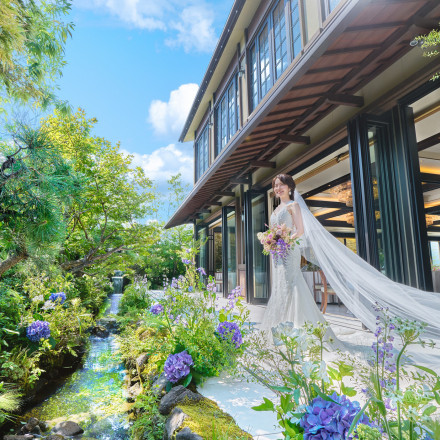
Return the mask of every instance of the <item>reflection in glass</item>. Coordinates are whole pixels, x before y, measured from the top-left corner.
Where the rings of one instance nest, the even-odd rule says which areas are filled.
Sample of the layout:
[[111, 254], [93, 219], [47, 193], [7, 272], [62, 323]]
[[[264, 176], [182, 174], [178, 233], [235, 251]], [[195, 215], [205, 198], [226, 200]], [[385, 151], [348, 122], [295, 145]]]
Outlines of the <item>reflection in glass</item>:
[[237, 277], [236, 254], [236, 231], [235, 210], [227, 214], [227, 232], [226, 230], [227, 238], [227, 253], [226, 257], [227, 259], [228, 287], [228, 293], [232, 291], [237, 285]]
[[376, 159], [378, 156], [377, 152], [378, 150], [378, 139], [376, 127], [370, 127], [368, 130], [368, 134], [370, 149], [370, 154], [371, 172], [375, 214], [377, 237], [377, 242], [379, 257], [379, 265], [382, 273], [386, 274], [386, 259], [383, 245], [382, 228], [382, 217], [379, 188], [380, 184], [379, 166]]
[[253, 274], [254, 294], [254, 298], [268, 298], [268, 257], [262, 254], [263, 247], [257, 237], [257, 233], [266, 230], [265, 199], [264, 193], [252, 197], [252, 215], [251, 213], [252, 220], [251, 235], [253, 242]]

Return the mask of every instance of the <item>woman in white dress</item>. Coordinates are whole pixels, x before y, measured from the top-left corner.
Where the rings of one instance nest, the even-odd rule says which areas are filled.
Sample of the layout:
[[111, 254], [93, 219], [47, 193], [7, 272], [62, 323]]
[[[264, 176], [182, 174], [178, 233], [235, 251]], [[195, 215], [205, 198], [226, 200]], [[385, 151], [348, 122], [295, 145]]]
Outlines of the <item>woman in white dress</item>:
[[[301, 327], [307, 322], [312, 323], [325, 322], [324, 317], [316, 305], [311, 292], [300, 270], [301, 254], [300, 246], [296, 245], [282, 258], [272, 258], [272, 283], [271, 296], [265, 312], [261, 328], [267, 332], [281, 322], [292, 322], [295, 327]], [[270, 220], [270, 224], [284, 224], [292, 230], [292, 237], [301, 239], [304, 232], [303, 219], [300, 206], [294, 199], [296, 184], [290, 175], [280, 174], [274, 178], [272, 184], [275, 195], [280, 200], [280, 204], [272, 214]]]

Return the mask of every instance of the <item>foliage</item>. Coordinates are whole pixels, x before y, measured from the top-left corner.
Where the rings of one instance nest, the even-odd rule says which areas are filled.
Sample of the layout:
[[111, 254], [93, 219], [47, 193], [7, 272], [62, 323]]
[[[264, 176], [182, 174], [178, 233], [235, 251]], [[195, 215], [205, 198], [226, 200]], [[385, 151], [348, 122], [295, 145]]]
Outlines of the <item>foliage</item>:
[[132, 157], [119, 153], [119, 145], [113, 145], [106, 139], [91, 135], [96, 119], [87, 119], [85, 112], [80, 109], [75, 113], [64, 118], [58, 110], [42, 122], [50, 136], [51, 142], [64, 158], [83, 179], [81, 197], [72, 202], [65, 214], [68, 224], [68, 234], [62, 257], [61, 267], [65, 270], [78, 275], [86, 272], [91, 266], [95, 272], [110, 273], [116, 269], [123, 270], [136, 261], [138, 253], [142, 253], [145, 246], [155, 241], [156, 226], [152, 224], [143, 224], [139, 221], [154, 212], [153, 204], [155, 197], [152, 191], [152, 182], [144, 173], [142, 168], [132, 166]]
[[7, 387], [7, 386], [4, 382], [0, 382], [0, 425], [6, 421], [12, 418], [9, 413], [16, 411], [19, 407], [19, 400], [20, 396], [17, 392], [12, 389]]
[[78, 192], [78, 181], [68, 165], [51, 143], [46, 130], [42, 128], [34, 129], [18, 123], [11, 131], [13, 144], [2, 142], [1, 147], [3, 155], [0, 159], [0, 259], [4, 260], [0, 265], [0, 276], [20, 261], [29, 258], [39, 261], [42, 259], [51, 260], [58, 252], [66, 233], [64, 211]]
[[[440, 54], [439, 48], [440, 44], [440, 29], [433, 29], [427, 34], [416, 37], [415, 40], [420, 43], [423, 50], [424, 51], [423, 56], [428, 57], [434, 57]], [[440, 78], [440, 72], [436, 72], [432, 78], [432, 80], [436, 80]]]
[[[146, 257], [143, 258], [143, 262], [139, 264], [139, 271], [145, 274], [151, 282], [153, 288], [163, 288], [163, 277], [169, 279], [176, 278], [180, 275], [185, 273], [185, 266], [179, 257], [179, 251], [183, 248], [190, 247], [193, 240], [193, 227], [186, 225], [178, 226], [167, 230], [163, 229], [162, 224], [158, 223], [158, 229], [157, 234], [159, 238], [156, 242], [146, 247]], [[182, 182], [180, 173], [167, 179], [168, 187], [167, 210], [168, 218], [174, 209], [177, 209], [188, 189]]]
[[[421, 345], [425, 347], [434, 347], [434, 343], [425, 341], [421, 338], [425, 325], [421, 323], [390, 316], [388, 309], [376, 305], [377, 316], [376, 341], [372, 346], [372, 358], [367, 366], [363, 368], [357, 367], [363, 391], [368, 399], [369, 405], [365, 408], [371, 419], [381, 426], [390, 440], [408, 440], [423, 439], [427, 436], [431, 436], [433, 432], [429, 427], [438, 414], [438, 406], [440, 402], [440, 375], [426, 367], [418, 366], [409, 369], [403, 364], [408, 361], [407, 350], [410, 345]], [[395, 338], [399, 338], [399, 350], [393, 346]], [[402, 383], [408, 384], [404, 390]]]
[[151, 391], [147, 391], [140, 395], [137, 399], [133, 409], [137, 415], [135, 420], [132, 424], [130, 428], [131, 439], [136, 440], [160, 440], [163, 438], [163, 434], [166, 417], [161, 415], [158, 411], [158, 405], [157, 398]]
[[123, 316], [129, 314], [129, 312], [134, 311], [135, 315], [149, 309], [151, 305], [151, 299], [147, 293], [149, 288], [149, 282], [146, 277], [135, 276], [133, 283], [125, 288], [124, 293], [119, 304], [118, 311], [118, 315]]
[[0, 35], [0, 86], [9, 96], [22, 102], [32, 100], [44, 106], [55, 100], [53, 93], [53, 81], [61, 76], [61, 70], [65, 63], [63, 59], [65, 44], [73, 29], [73, 23], [64, 23], [60, 20], [70, 12], [71, 4], [70, 0], [41, 0], [37, 2], [33, 0], [0, 0], [0, 27], [2, 31]]

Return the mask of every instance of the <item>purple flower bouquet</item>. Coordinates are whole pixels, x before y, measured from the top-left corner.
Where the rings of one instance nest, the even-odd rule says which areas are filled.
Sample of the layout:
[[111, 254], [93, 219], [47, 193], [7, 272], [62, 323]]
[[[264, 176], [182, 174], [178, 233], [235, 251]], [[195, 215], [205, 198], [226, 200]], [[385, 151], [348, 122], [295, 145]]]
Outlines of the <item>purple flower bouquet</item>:
[[49, 298], [50, 301], [62, 304], [65, 302], [66, 298], [66, 294], [64, 292], [60, 292], [58, 293], [52, 293]]
[[235, 323], [226, 321], [219, 324], [217, 328], [217, 331], [221, 338], [227, 340], [229, 338], [234, 345], [238, 349], [243, 342], [242, 339], [242, 335], [238, 325]]
[[177, 383], [181, 379], [187, 376], [190, 372], [190, 368], [193, 364], [193, 360], [191, 356], [185, 351], [178, 353], [169, 355], [164, 365], [164, 372], [166, 377], [169, 381], [173, 383]]
[[33, 342], [38, 342], [42, 339], [46, 339], [50, 337], [50, 330], [48, 321], [43, 321], [37, 320], [30, 324], [27, 328], [26, 334], [28, 339]]

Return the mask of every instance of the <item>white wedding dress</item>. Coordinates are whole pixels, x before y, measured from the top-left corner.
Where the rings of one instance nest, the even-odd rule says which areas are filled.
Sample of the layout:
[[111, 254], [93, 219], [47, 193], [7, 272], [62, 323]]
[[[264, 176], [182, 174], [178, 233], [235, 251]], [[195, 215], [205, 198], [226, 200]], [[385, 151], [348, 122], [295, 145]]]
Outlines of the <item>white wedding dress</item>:
[[[316, 304], [309, 288], [300, 269], [301, 255], [300, 247], [296, 244], [288, 253], [286, 257], [282, 258], [271, 258], [272, 266], [272, 284], [271, 295], [262, 322], [261, 329], [270, 333], [271, 328], [275, 327], [282, 322], [292, 322], [296, 328], [302, 327], [307, 322], [314, 324], [326, 321]], [[293, 201], [279, 207], [272, 213], [270, 220], [271, 225], [277, 224], [279, 225], [284, 224], [295, 232], [295, 226], [291, 215], [287, 208]]]

